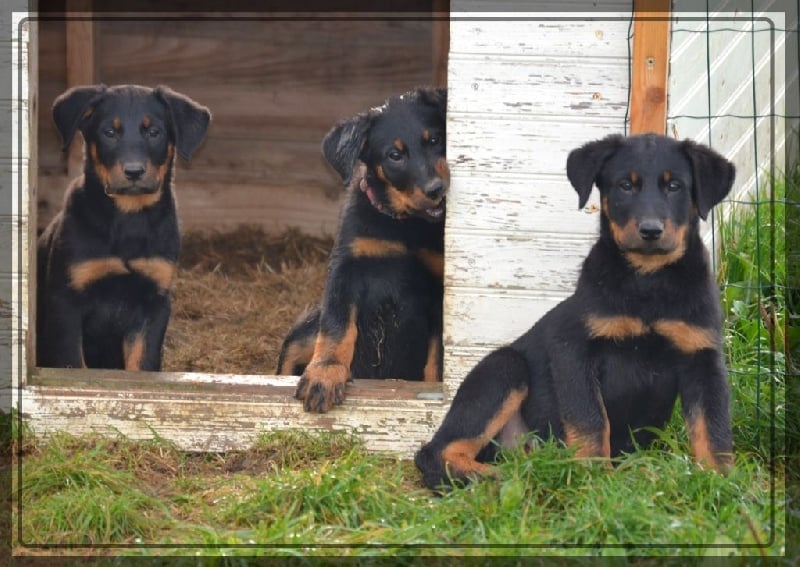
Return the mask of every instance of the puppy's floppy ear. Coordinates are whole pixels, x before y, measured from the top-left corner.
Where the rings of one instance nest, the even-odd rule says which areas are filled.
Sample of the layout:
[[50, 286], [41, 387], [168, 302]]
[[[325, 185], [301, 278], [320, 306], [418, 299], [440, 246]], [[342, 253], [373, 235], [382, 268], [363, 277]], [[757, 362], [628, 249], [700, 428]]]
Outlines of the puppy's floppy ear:
[[356, 162], [364, 145], [371, 120], [369, 113], [362, 113], [352, 118], [339, 122], [326, 135], [322, 144], [322, 153], [327, 162], [335, 169], [342, 179], [344, 185], [348, 185], [351, 181]]
[[91, 110], [102, 97], [107, 88], [104, 84], [73, 87], [60, 95], [53, 103], [52, 110], [53, 120], [63, 140], [62, 151], [66, 151], [82, 122], [91, 114]]
[[438, 111], [445, 115], [447, 108], [447, 88], [422, 87], [417, 91], [421, 101], [426, 104], [429, 104], [436, 107]]
[[600, 172], [607, 159], [615, 153], [625, 138], [620, 135], [611, 135], [599, 140], [587, 143], [580, 147], [571, 151], [567, 160], [567, 175], [570, 182], [579, 195], [579, 208], [583, 208], [586, 204], [591, 193], [592, 187], [595, 183]]
[[692, 195], [700, 218], [705, 220], [710, 210], [726, 196], [732, 187], [735, 177], [735, 169], [734, 165], [710, 148], [688, 139], [681, 142], [681, 149], [690, 161], [692, 166], [693, 184]]
[[175, 136], [175, 145], [178, 152], [183, 159], [188, 160], [204, 139], [211, 119], [211, 114], [208, 108], [200, 105], [185, 95], [176, 92], [165, 86], [161, 85], [154, 88], [154, 94], [168, 109]]

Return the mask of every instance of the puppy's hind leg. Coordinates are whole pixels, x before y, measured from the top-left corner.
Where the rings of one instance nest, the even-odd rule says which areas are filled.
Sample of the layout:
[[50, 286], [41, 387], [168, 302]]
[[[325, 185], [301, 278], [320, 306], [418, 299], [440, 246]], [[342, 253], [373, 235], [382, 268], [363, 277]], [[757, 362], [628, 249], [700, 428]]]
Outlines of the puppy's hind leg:
[[470, 476], [491, 474], [493, 468], [485, 463], [494, 455], [494, 450], [487, 446], [495, 437], [504, 441], [518, 436], [522, 421], [518, 410], [528, 394], [529, 368], [522, 354], [510, 348], [505, 347], [491, 353], [478, 364], [467, 376], [461, 385], [441, 426], [431, 441], [416, 454], [415, 463], [423, 475], [423, 484], [432, 489], [438, 489], [455, 481], [467, 481]]
[[302, 375], [313, 355], [314, 347], [320, 324], [320, 307], [318, 306], [300, 316], [285, 338], [279, 355], [276, 372], [277, 375]]

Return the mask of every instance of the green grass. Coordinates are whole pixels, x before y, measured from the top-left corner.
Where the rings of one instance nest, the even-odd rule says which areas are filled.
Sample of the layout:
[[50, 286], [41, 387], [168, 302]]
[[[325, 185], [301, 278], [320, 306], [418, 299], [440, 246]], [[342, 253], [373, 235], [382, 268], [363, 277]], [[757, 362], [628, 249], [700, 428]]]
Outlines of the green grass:
[[[786, 232], [787, 210], [799, 203], [800, 167], [773, 185], [774, 206], [741, 204], [721, 223], [720, 280], [725, 315], [726, 352], [732, 385], [735, 467], [727, 477], [700, 469], [692, 460], [679, 408], [654, 447], [621, 458], [616, 469], [573, 459], [570, 452], [557, 444], [540, 442], [534, 452], [510, 451], [500, 457], [498, 478], [474, 484], [439, 497], [422, 488], [418, 473], [410, 461], [367, 453], [355, 435], [288, 431], [266, 434], [245, 452], [187, 455], [163, 440], [140, 442], [96, 436], [76, 438], [63, 434], [40, 443], [28, 430], [16, 433], [10, 447], [22, 453], [19, 498], [13, 492], [15, 519], [21, 521], [23, 541], [13, 541], [17, 553], [42, 553], [34, 544], [117, 544], [119, 548], [56, 550], [61, 553], [154, 556], [202, 556], [214, 564], [236, 563], [234, 558], [258, 555], [401, 556], [504, 555], [637, 556], [784, 555], [798, 561], [797, 543], [786, 531], [798, 532], [796, 477], [789, 472], [798, 462], [786, 459], [799, 447], [796, 419], [786, 408], [787, 377], [797, 376], [798, 304], [800, 297], [785, 258], [797, 247], [797, 230]], [[774, 421], [774, 444], [769, 432]]]
[[[796, 206], [789, 196], [796, 193], [800, 179], [800, 167], [796, 166], [779, 180], [762, 179], [762, 190], [733, 205], [729, 215], [719, 221], [720, 231], [719, 277], [722, 287], [722, 299], [725, 316], [726, 349], [732, 387], [736, 394], [733, 415], [734, 434], [737, 439], [743, 440], [766, 459], [771, 454], [780, 458], [786, 454], [786, 375], [796, 373], [797, 348], [800, 343], [800, 321], [797, 317], [798, 298], [797, 289], [791, 286], [788, 276], [787, 250], [797, 246], [798, 231], [787, 231], [787, 211]], [[770, 440], [774, 420], [774, 443]]]
[[[191, 550], [192, 555], [295, 555], [311, 553], [327, 555], [533, 554], [596, 555], [640, 554], [669, 555], [781, 553], [784, 538], [782, 492], [778, 486], [775, 544], [767, 549], [735, 548], [735, 543], [753, 546], [771, 541], [768, 470], [756, 458], [738, 455], [735, 470], [727, 477], [699, 469], [689, 457], [686, 442], [672, 439], [663, 448], [641, 451], [621, 459], [617, 469], [573, 459], [569, 451], [554, 443], [540, 443], [534, 452], [510, 451], [499, 462], [500, 480], [477, 483], [438, 498], [422, 488], [411, 462], [367, 453], [356, 438], [343, 434], [314, 434], [292, 431], [266, 434], [248, 452], [190, 457], [161, 441], [145, 443], [96, 437], [72, 438], [61, 434], [23, 459], [22, 524], [25, 543], [128, 543], [113, 553], [140, 555], [185, 555], [179, 544], [192, 543], [215, 546]], [[592, 547], [599, 543], [659, 546], [650, 548]], [[145, 543], [177, 543], [174, 549], [149, 549]], [[718, 549], [684, 548], [686, 544], [716, 544]], [[427, 544], [453, 546], [418, 548]]]

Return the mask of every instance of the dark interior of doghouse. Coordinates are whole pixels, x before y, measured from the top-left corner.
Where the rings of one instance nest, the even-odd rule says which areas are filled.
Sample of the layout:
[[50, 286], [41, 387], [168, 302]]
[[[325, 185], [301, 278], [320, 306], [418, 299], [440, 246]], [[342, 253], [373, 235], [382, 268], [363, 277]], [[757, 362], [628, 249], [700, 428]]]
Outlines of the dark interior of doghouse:
[[[320, 152], [322, 137], [338, 121], [381, 103], [387, 96], [425, 84], [443, 85], [447, 49], [441, 45], [442, 22], [416, 17], [366, 19], [355, 13], [351, 18], [335, 19], [329, 14], [306, 14], [300, 19], [277, 18], [269, 13], [254, 17], [108, 19], [102, 14], [76, 30], [63, 20], [39, 22], [38, 83], [39, 100], [37, 225], [40, 231], [60, 208], [68, 179], [80, 164], [64, 155], [49, 111], [54, 99], [69, 86], [88, 82], [114, 84], [166, 85], [211, 108], [213, 120], [205, 143], [189, 163], [177, 162], [176, 191], [183, 241], [179, 273], [173, 293], [173, 312], [165, 344], [163, 370], [250, 374], [273, 373], [282, 337], [303, 310], [319, 302], [324, 287], [327, 257], [335, 235], [343, 189], [334, 172], [325, 163]], [[420, 3], [419, 12], [431, 13], [435, 0]]]

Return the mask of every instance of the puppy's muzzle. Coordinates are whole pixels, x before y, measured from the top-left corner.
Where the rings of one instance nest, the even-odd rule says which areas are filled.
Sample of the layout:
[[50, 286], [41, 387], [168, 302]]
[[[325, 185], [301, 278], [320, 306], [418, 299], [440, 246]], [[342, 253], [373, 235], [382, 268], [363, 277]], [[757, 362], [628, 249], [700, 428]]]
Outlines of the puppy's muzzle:
[[441, 199], [444, 194], [446, 189], [446, 185], [442, 179], [436, 179], [425, 186], [423, 192], [425, 196], [433, 201], [437, 201]]
[[651, 242], [656, 241], [661, 238], [665, 228], [664, 222], [657, 219], [646, 219], [639, 222], [638, 229], [641, 239], [647, 242]]

